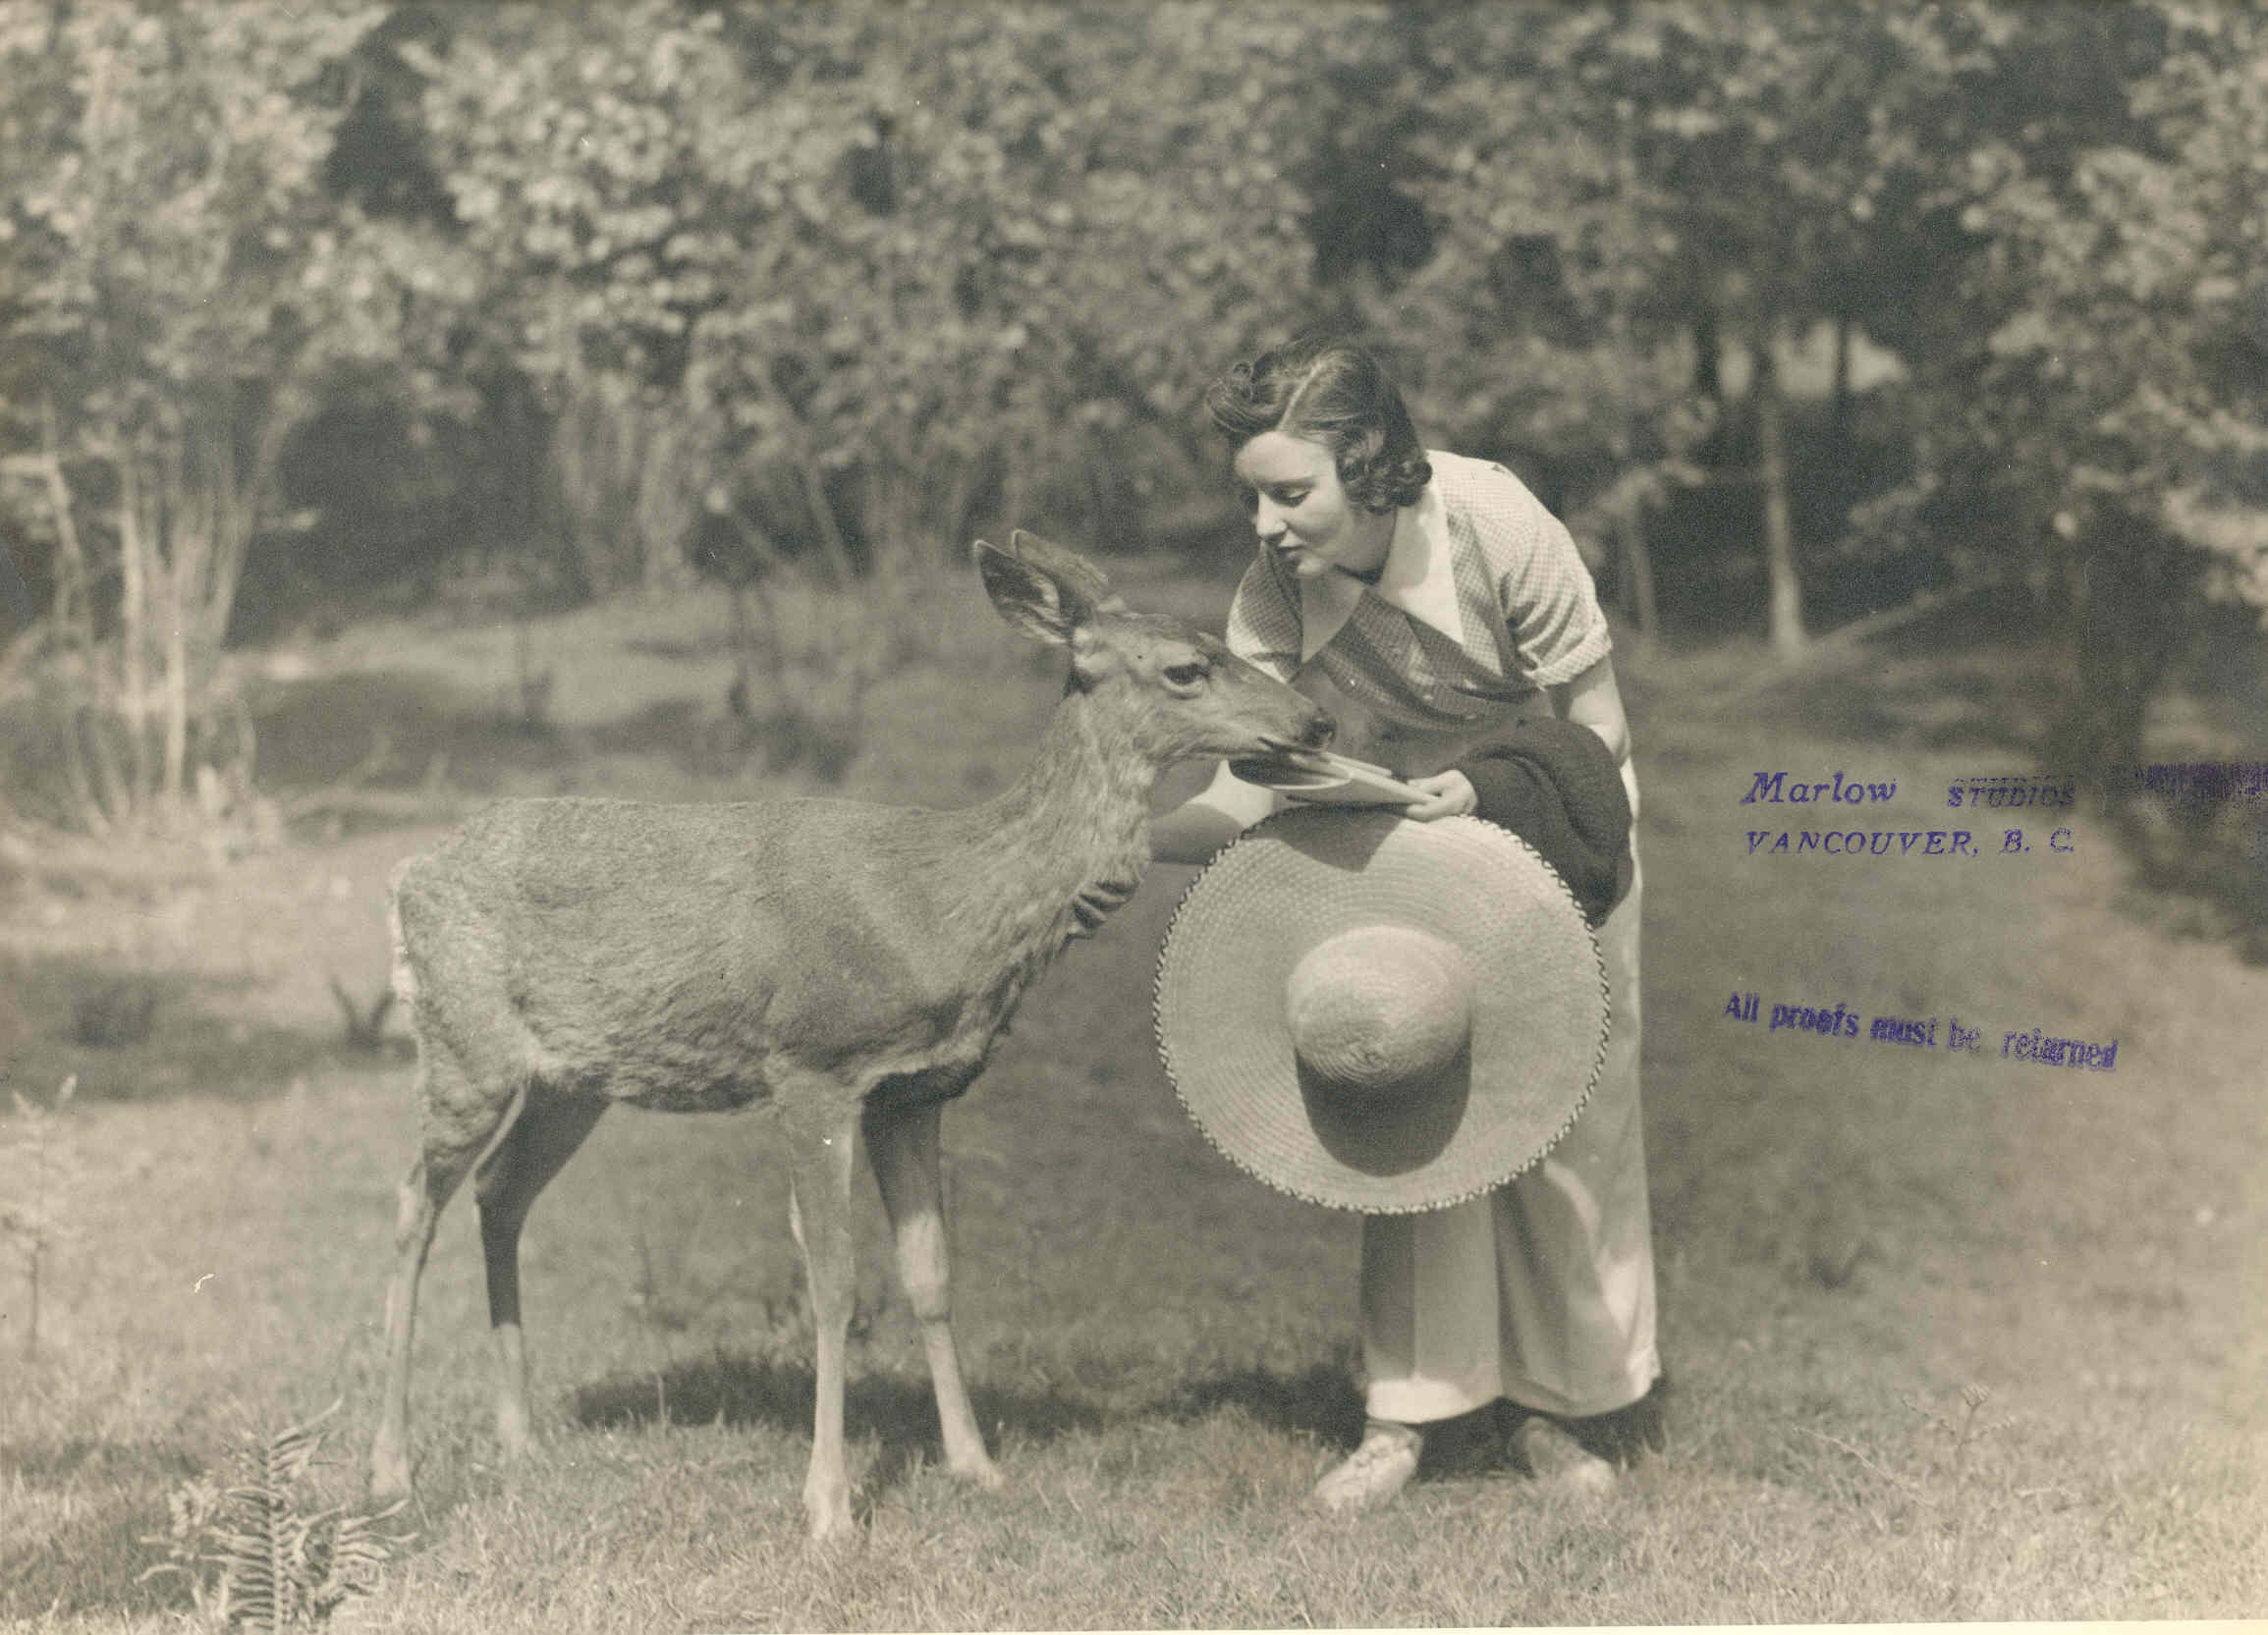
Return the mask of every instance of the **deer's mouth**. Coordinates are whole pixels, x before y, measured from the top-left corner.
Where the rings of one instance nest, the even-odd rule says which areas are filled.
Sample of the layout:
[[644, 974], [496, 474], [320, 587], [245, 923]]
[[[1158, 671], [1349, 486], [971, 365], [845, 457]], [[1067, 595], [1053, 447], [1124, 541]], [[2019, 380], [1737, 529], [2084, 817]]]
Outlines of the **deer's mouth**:
[[[1320, 745], [1263, 735], [1259, 739], [1265, 756], [1318, 769], [1326, 764]], [[1323, 740], [1326, 744], [1330, 740], [1327, 733]]]
[[1263, 735], [1260, 740], [1264, 747], [1262, 752], [1239, 758], [1232, 763], [1233, 768], [1272, 769], [1290, 773], [1328, 773], [1332, 765], [1330, 758], [1322, 749], [1304, 743]]

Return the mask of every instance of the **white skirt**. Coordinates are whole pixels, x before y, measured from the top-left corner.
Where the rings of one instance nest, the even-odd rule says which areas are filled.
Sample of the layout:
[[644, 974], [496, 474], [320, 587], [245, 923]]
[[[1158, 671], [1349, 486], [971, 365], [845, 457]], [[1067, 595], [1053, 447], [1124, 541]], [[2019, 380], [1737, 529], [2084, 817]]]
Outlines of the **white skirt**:
[[[1459, 1207], [1424, 1214], [1366, 1216], [1361, 1240], [1360, 1312], [1367, 1412], [1377, 1418], [1411, 1424], [1454, 1417], [1503, 1397], [1532, 1409], [1574, 1418], [1607, 1412], [1644, 1397], [1659, 1374], [1649, 1210], [1639, 1099], [1639, 937], [1643, 864], [1597, 934], [1610, 990], [1610, 1033], [1600, 1078], [1582, 1115], [1540, 1164], [1508, 1185]], [[1374, 757], [1412, 777], [1453, 765], [1508, 724], [1466, 735], [1409, 736], [1388, 743], [1350, 732], [1347, 753]], [[1197, 801], [1246, 826], [1285, 802], [1238, 781], [1224, 768]], [[1634, 821], [1638, 796], [1633, 768], [1622, 768]]]
[[[1660, 1373], [1649, 1211], [1639, 1094], [1640, 1023], [1639, 952], [1643, 863], [1638, 864], [1629, 893], [1596, 932], [1610, 989], [1610, 1034], [1600, 1076], [1582, 1116], [1535, 1168], [1486, 1196], [1442, 1212], [1365, 1217], [1361, 1241], [1360, 1313], [1367, 1411], [1374, 1418], [1416, 1424], [1465, 1414], [1503, 1396], [1524, 1407], [1572, 1418], [1608, 1412], [1643, 1398]], [[1395, 757], [1414, 774], [1456, 761], [1471, 744], [1437, 740]], [[1638, 798], [1633, 768], [1622, 768], [1634, 819]]]

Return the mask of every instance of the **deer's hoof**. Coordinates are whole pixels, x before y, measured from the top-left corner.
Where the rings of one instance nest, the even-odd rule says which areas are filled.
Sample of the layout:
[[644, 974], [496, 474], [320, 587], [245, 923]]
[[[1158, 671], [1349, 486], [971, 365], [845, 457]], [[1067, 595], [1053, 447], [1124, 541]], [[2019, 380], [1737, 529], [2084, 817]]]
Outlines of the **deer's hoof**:
[[997, 1466], [987, 1458], [964, 1466], [954, 1472], [960, 1478], [986, 1492], [998, 1492], [1006, 1486], [1005, 1478]]
[[398, 1454], [382, 1453], [373, 1456], [369, 1473], [367, 1491], [370, 1499], [381, 1503], [389, 1503], [411, 1498], [414, 1491], [407, 1458]]
[[844, 1542], [857, 1535], [848, 1483], [836, 1482], [807, 1487], [804, 1496], [809, 1540], [814, 1546]]

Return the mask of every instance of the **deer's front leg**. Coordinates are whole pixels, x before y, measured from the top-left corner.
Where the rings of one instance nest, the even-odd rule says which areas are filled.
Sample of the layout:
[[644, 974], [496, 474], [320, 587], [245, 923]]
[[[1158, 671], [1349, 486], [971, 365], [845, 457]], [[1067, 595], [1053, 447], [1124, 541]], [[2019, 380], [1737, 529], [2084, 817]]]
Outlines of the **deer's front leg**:
[[934, 1103], [910, 1110], [888, 1111], [870, 1107], [864, 1120], [868, 1154], [893, 1229], [901, 1282], [921, 1331], [932, 1379], [948, 1468], [988, 1488], [998, 1487], [1002, 1479], [987, 1452], [963, 1382], [951, 1326], [948, 1238], [943, 1211], [939, 1132], [942, 1104]]
[[847, 1332], [854, 1302], [856, 1274], [852, 1231], [850, 1184], [857, 1120], [855, 1111], [836, 1117], [807, 1116], [791, 1121], [791, 1224], [805, 1264], [816, 1338], [814, 1443], [803, 1495], [811, 1537], [818, 1542], [850, 1533], [853, 1525], [844, 1437]]

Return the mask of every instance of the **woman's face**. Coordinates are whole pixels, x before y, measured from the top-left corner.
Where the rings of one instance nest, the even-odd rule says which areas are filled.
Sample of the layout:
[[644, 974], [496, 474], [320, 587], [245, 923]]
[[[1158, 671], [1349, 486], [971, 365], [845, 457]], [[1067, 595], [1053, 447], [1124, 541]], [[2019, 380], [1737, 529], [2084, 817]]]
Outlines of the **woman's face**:
[[1236, 475], [1250, 496], [1256, 533], [1263, 547], [1279, 554], [1300, 579], [1314, 579], [1336, 569], [1359, 574], [1372, 573], [1384, 563], [1393, 533], [1395, 515], [1366, 512], [1350, 503], [1329, 450], [1319, 444], [1272, 429], [1255, 435], [1239, 450], [1232, 464]]

